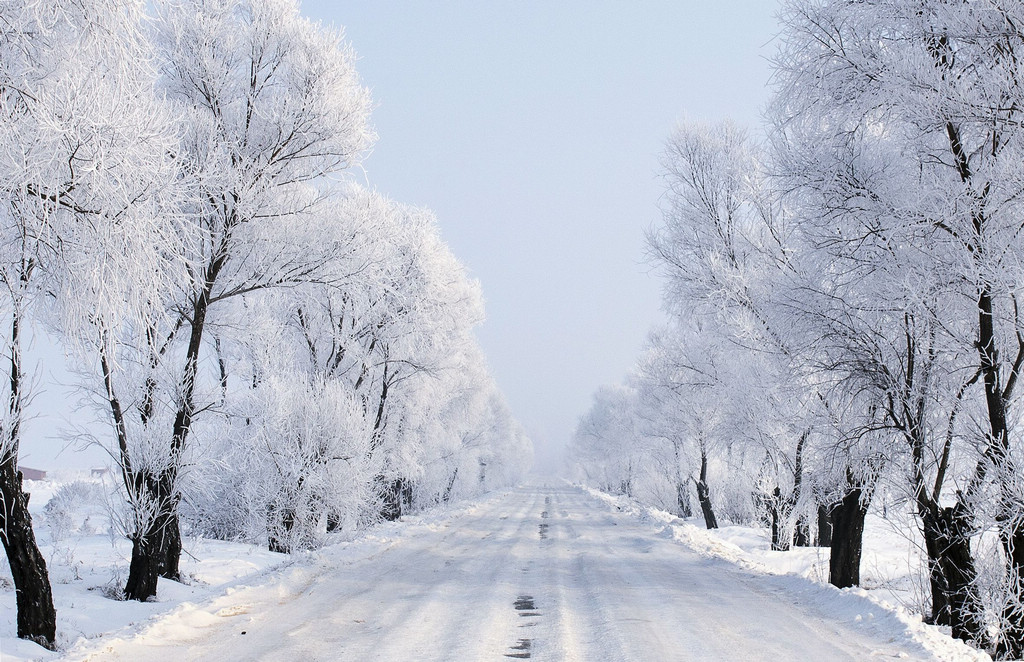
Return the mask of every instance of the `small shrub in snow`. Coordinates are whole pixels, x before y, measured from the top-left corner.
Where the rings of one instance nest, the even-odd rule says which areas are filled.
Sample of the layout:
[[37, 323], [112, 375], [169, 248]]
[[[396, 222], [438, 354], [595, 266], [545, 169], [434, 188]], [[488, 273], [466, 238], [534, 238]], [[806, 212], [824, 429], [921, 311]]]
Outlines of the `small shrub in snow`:
[[107, 487], [101, 483], [79, 480], [60, 485], [43, 508], [43, 522], [48, 530], [52, 549], [49, 556], [50, 573], [52, 581], [59, 583], [68, 583], [81, 580], [83, 563], [75, 558], [78, 542], [84, 537], [93, 535], [105, 529], [112, 532], [111, 522], [113, 518]]
[[[53, 549], [50, 557], [51, 569], [55, 573], [55, 580], [62, 583], [80, 579], [80, 574], [75, 565], [74, 553], [76, 539], [96, 533], [96, 521], [102, 519], [109, 521], [106, 491], [102, 484], [83, 481], [75, 481], [60, 486], [44, 507], [44, 522], [48, 528]], [[63, 569], [70, 569], [70, 573], [63, 572]]]
[[107, 514], [107, 495], [104, 486], [99, 483], [83, 481], [75, 481], [60, 486], [44, 507], [45, 524], [50, 528], [51, 536], [55, 542], [73, 533], [88, 535], [95, 532], [95, 520]]

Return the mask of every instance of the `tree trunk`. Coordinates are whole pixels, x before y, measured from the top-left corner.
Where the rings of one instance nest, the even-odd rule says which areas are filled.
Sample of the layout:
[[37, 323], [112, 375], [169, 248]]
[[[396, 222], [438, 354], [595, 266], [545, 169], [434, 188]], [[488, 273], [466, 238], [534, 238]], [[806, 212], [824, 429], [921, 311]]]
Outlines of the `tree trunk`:
[[130, 600], [147, 601], [156, 595], [158, 578], [173, 573], [177, 579], [181, 545], [176, 508], [177, 500], [174, 490], [174, 476], [166, 471], [156, 476], [143, 472], [131, 475], [133, 499], [152, 504], [152, 514], [132, 536], [133, 546], [128, 578], [125, 588], [125, 597]]
[[678, 510], [681, 517], [687, 518], [692, 516], [692, 505], [690, 499], [690, 495], [687, 484], [681, 480], [676, 482], [676, 495]]
[[382, 492], [382, 502], [380, 514], [383, 519], [387, 521], [394, 521], [400, 518], [402, 512], [400, 499], [398, 494], [397, 481], [389, 481], [384, 484]]
[[788, 515], [787, 502], [782, 496], [780, 487], [776, 486], [771, 497], [768, 500], [771, 523], [771, 548], [775, 551], [787, 551], [791, 548], [791, 543], [786, 530], [785, 521]]
[[134, 534], [132, 559], [125, 591], [126, 598], [143, 601], [155, 596], [157, 575], [177, 579], [181, 548], [180, 529], [178, 524], [176, 482], [178, 466], [189, 434], [195, 413], [195, 389], [206, 318], [214, 284], [227, 259], [224, 255], [213, 257], [208, 267], [203, 287], [191, 304], [190, 333], [180, 385], [180, 403], [173, 422], [168, 457], [168, 468], [153, 478], [146, 474], [136, 475], [134, 498], [153, 504], [158, 509], [150, 524]]
[[458, 475], [458, 467], [456, 467], [449, 479], [447, 483], [444, 491], [442, 497], [442, 501], [447, 504], [450, 500], [454, 485]]
[[[976, 473], [977, 478], [983, 478], [989, 462], [998, 469], [997, 483], [999, 487], [1001, 534], [1006, 563], [1006, 587], [1009, 599], [1003, 613], [996, 655], [1002, 658], [1020, 658], [1024, 652], [1024, 580], [1024, 530], [1020, 520], [1021, 505], [1014, 493], [1015, 470], [1009, 460], [1009, 438], [1008, 411], [1017, 383], [1020, 361], [1024, 359], [1024, 348], [1019, 331], [1020, 318], [1015, 298], [1013, 304], [1017, 333], [1017, 357], [1005, 383], [1001, 382], [999, 352], [994, 316], [993, 285], [983, 279], [977, 294], [978, 323], [976, 343], [989, 423], [989, 433], [983, 459]], [[955, 166], [963, 183], [969, 188], [974, 184], [970, 158], [963, 145], [960, 127], [950, 120], [946, 122], [946, 132]], [[979, 261], [985, 250], [988, 221], [984, 199], [978, 199], [979, 204], [971, 211], [973, 229], [972, 254]], [[988, 191], [988, 182], [983, 189]]]
[[681, 454], [680, 450], [681, 442], [673, 438], [672, 444], [674, 455], [675, 479], [675, 487], [677, 508], [680, 516], [686, 518], [691, 517], [693, 512], [687, 483], [681, 467]]
[[800, 518], [796, 525], [795, 537], [790, 531], [788, 527], [791, 514], [800, 500], [803, 487], [803, 455], [810, 432], [806, 431], [801, 434], [796, 446], [793, 474], [794, 478], [793, 489], [788, 498], [783, 498], [780, 487], [776, 486], [769, 501], [772, 533], [772, 549], [778, 551], [789, 551], [794, 541], [799, 546], [808, 546], [810, 537], [806, 518]]
[[795, 547], [810, 547], [811, 545], [810, 525], [806, 516], [802, 514], [797, 520], [795, 527], [793, 543]]
[[819, 504], [817, 510], [817, 547], [830, 547], [832, 539], [832, 527], [829, 508], [823, 504]]
[[[1005, 557], [1007, 601], [1002, 614], [997, 656], [1004, 659], [1018, 659], [1024, 656], [1024, 566], [1024, 525], [1021, 521], [1022, 506], [1016, 493], [1016, 468], [1009, 458], [1009, 444], [1008, 405], [1016, 383], [1016, 369], [1005, 385], [1000, 383], [993, 317], [993, 306], [990, 289], [987, 283], [979, 295], [979, 337], [978, 348], [990, 428], [986, 457], [996, 469], [996, 480], [999, 487], [999, 507], [1000, 535]], [[984, 215], [976, 214], [975, 221], [979, 234], [984, 223]], [[1024, 344], [1021, 345], [1019, 359], [1024, 356]]]
[[31, 516], [28, 509], [29, 495], [22, 490], [22, 477], [15, 467], [15, 457], [7, 457], [0, 465], [0, 496], [3, 500], [0, 509], [0, 536], [9, 562], [16, 593], [17, 621], [17, 637], [31, 640], [49, 649], [54, 649], [56, 617], [46, 563], [38, 548], [32, 527]]
[[752, 501], [754, 505], [756, 521], [759, 526], [766, 528], [770, 528], [772, 524], [772, 512], [771, 499], [770, 495], [765, 494], [759, 490], [755, 490], [752, 494]]
[[959, 499], [954, 507], [939, 508], [936, 504], [930, 503], [921, 511], [922, 527], [929, 564], [929, 576], [932, 598], [931, 623], [949, 626], [954, 637], [983, 646], [988, 644], [982, 617], [983, 611], [974, 590], [974, 582], [976, 575], [974, 560], [970, 547], [970, 537], [973, 529], [970, 509]]
[[859, 573], [864, 525], [868, 504], [862, 497], [863, 493], [860, 487], [849, 488], [843, 499], [832, 507], [830, 516], [832, 529], [829, 582], [839, 588], [844, 588], [859, 585]]
[[718, 529], [718, 524], [713, 509], [708, 490], [708, 485], [704, 482], [697, 482], [697, 490], [698, 500], [700, 504], [705, 521], [707, 529]]
[[[37, 545], [28, 508], [29, 495], [23, 491], [23, 477], [17, 467], [23, 406], [23, 379], [20, 336], [21, 308], [19, 298], [14, 296], [9, 350], [10, 360], [8, 413], [10, 422], [3, 443], [6, 448], [0, 464], [0, 540], [4, 546], [16, 591], [17, 637], [31, 640], [49, 649], [54, 649], [56, 616], [46, 562]], [[27, 281], [28, 272], [22, 271], [22, 282]]]
[[[794, 488], [787, 502], [785, 515], [787, 519], [799, 503], [802, 495], [803, 485], [803, 455], [810, 432], [806, 430], [799, 438], [796, 448], [794, 467]], [[806, 515], [798, 515], [794, 530], [793, 545], [799, 547], [810, 547], [810, 530]]]
[[1004, 523], [1001, 538], [1007, 562], [1007, 581], [1009, 597], [1003, 610], [999, 645], [997, 651], [1000, 657], [1007, 659], [1019, 659], [1024, 657], [1024, 529], [1017, 516], [1009, 523]]
[[710, 497], [707, 479], [707, 456], [702, 448], [701, 457], [700, 479], [696, 482], [697, 495], [704, 517], [707, 529], [717, 529], [718, 525], [716, 517], [714, 513]]
[[179, 565], [182, 549], [182, 540], [180, 530], [180, 523], [177, 513], [177, 496], [176, 494], [170, 511], [172, 516], [168, 518], [166, 529], [162, 540], [163, 544], [159, 569], [159, 573], [161, 577], [177, 581], [181, 580]]
[[386, 423], [385, 414], [387, 410], [387, 406], [389, 393], [389, 367], [386, 361], [383, 368], [381, 392], [378, 401], [375, 419], [371, 435], [371, 451], [376, 450], [382, 441], [383, 435], [383, 430]]
[[382, 499], [381, 512], [381, 517], [389, 522], [400, 518], [407, 506], [411, 505], [412, 497], [412, 483], [402, 476], [388, 481], [382, 477], [378, 477], [378, 488]]
[[291, 508], [285, 508], [281, 514], [281, 527], [284, 533], [284, 536], [278, 536], [274, 530], [273, 514], [276, 509], [272, 507], [271, 512], [271, 531], [268, 537], [268, 550], [272, 552], [283, 553], [292, 553], [292, 546], [288, 536], [294, 528], [295, 518], [295, 511]]
[[124, 590], [125, 598], [131, 600], [146, 601], [156, 595], [160, 568], [161, 555], [159, 549], [158, 535], [155, 530], [156, 522], [152, 527], [134, 535], [132, 539], [133, 546], [128, 578]]

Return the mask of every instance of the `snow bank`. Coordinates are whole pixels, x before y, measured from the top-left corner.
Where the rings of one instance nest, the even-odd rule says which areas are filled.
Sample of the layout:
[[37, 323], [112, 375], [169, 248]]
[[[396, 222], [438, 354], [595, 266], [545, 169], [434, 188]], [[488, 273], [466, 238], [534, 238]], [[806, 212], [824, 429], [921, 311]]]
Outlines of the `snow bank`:
[[[181, 565], [186, 584], [160, 579], [157, 600], [146, 604], [118, 599], [127, 574], [131, 551], [131, 543], [118, 533], [116, 485], [110, 477], [92, 477], [88, 471], [63, 471], [46, 481], [25, 481], [26, 490], [31, 494], [30, 507], [38, 543], [47, 562], [57, 613], [57, 644], [59, 649], [66, 650], [113, 632], [129, 632], [144, 626], [153, 619], [189, 603], [200, 602], [223, 593], [232, 586], [282, 568], [293, 562], [290, 557], [247, 544], [209, 540], [187, 539]], [[56, 659], [59, 654], [17, 638], [14, 588], [6, 559], [0, 559], [0, 661], [19, 662]]]

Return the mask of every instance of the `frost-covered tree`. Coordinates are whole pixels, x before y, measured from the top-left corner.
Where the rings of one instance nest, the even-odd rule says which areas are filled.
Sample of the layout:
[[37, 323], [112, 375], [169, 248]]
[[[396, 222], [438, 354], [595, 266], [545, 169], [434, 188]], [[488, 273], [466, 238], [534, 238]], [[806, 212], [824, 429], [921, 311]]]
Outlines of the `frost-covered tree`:
[[340, 42], [340, 35], [300, 17], [296, 4], [287, 0], [212, 0], [200, 2], [157, 2], [153, 33], [160, 73], [159, 91], [183, 121], [174, 155], [188, 187], [183, 216], [191, 238], [180, 258], [191, 270], [187, 279], [160, 301], [164, 314], [157, 324], [125, 329], [118, 341], [103, 346], [106, 353], [123, 350], [125, 356], [107, 355], [110, 408], [118, 435], [129, 501], [135, 515], [132, 562], [125, 590], [127, 598], [143, 600], [155, 595], [157, 576], [177, 577], [181, 543], [177, 511], [180, 498], [179, 474], [189, 451], [189, 437], [196, 417], [216, 400], [220, 382], [215, 377], [207, 394], [201, 365], [213, 340], [206, 332], [222, 303], [246, 293], [335, 278], [322, 268], [333, 249], [344, 250], [318, 238], [319, 211], [329, 203], [328, 178], [354, 164], [373, 137], [367, 127], [368, 96], [354, 72], [352, 52]]
[[720, 374], [713, 345], [714, 332], [705, 328], [676, 326], [651, 334], [647, 350], [638, 363], [635, 380], [639, 401], [638, 411], [645, 436], [664, 439], [671, 448], [671, 461], [667, 476], [674, 484], [679, 511], [688, 517], [690, 513], [689, 483], [693, 484], [708, 529], [718, 527], [711, 496], [708, 467], [721, 445], [718, 430], [727, 414], [728, 401], [721, 391], [728, 387]]
[[330, 258], [339, 264], [335, 270], [353, 274], [342, 281], [302, 288], [283, 305], [282, 320], [292, 331], [303, 368], [344, 383], [360, 401], [370, 425], [370, 451], [379, 470], [377, 485], [383, 515], [396, 518], [410, 495], [411, 482], [422, 470], [423, 446], [434, 437], [417, 433], [417, 427], [437, 420], [454, 391], [446, 381], [457, 378], [464, 359], [475, 350], [471, 330], [483, 317], [479, 289], [441, 240], [432, 213], [396, 203], [375, 192], [351, 189], [337, 211], [351, 236], [349, 252]]
[[629, 385], [614, 385], [600, 387], [594, 394], [592, 407], [579, 421], [573, 437], [572, 452], [574, 463], [585, 479], [601, 489], [617, 494], [633, 495], [638, 478], [641, 473], [644, 453], [636, 390]]
[[370, 485], [366, 468], [368, 442], [367, 425], [357, 398], [340, 383], [297, 375], [272, 376], [255, 390], [247, 404], [252, 407], [252, 420], [258, 424], [248, 426], [254, 436], [235, 446], [240, 452], [235, 455], [250, 488], [252, 502], [264, 508], [266, 534], [271, 551], [283, 552], [314, 547], [329, 527], [328, 515], [341, 525], [358, 519]]
[[145, 4], [126, 0], [100, 3], [17, 2], [0, 5], [0, 275], [8, 327], [8, 405], [0, 411], [0, 530], [17, 588], [19, 634], [52, 646], [55, 620], [45, 565], [36, 548], [16, 460], [28, 385], [21, 362], [21, 340], [28, 316], [44, 312], [88, 372], [98, 372], [96, 396], [109, 418], [129, 506], [125, 532], [134, 544], [125, 597], [144, 601], [155, 595], [158, 576], [178, 577], [181, 502], [200, 531], [261, 539], [280, 551], [311, 547], [331, 531], [517, 480], [530, 460], [529, 444], [490, 377], [471, 330], [483, 317], [479, 289], [441, 240], [432, 214], [338, 182], [338, 175], [357, 162], [374, 137], [368, 127], [369, 100], [339, 33], [303, 19], [292, 0], [169, 0]]
[[0, 267], [3, 289], [3, 309], [9, 331], [4, 342], [7, 359], [0, 453], [0, 489], [2, 504], [0, 531], [15, 582], [19, 636], [53, 647], [55, 618], [45, 564], [36, 546], [17, 464], [21, 427], [29, 386], [22, 363], [21, 344], [29, 318], [45, 312], [77, 343], [92, 318], [123, 318], [128, 314], [119, 301], [144, 299], [152, 292], [147, 274], [164, 263], [159, 214], [165, 207], [174, 173], [166, 159], [172, 144], [168, 121], [155, 102], [151, 53], [141, 33], [141, 2], [54, 2], [8, 2], [0, 6]]
[[799, 197], [817, 245], [843, 261], [834, 268], [838, 276], [888, 273], [893, 280], [869, 279], [875, 309], [865, 309], [863, 297], [850, 301], [858, 316], [853, 331], [866, 358], [876, 344], [886, 351], [874, 365], [890, 424], [901, 432], [910, 448], [913, 490], [931, 556], [934, 619], [952, 624], [957, 637], [982, 641], [987, 637], [972, 597], [974, 572], [969, 539], [989, 521], [999, 530], [1006, 570], [999, 633], [999, 654], [1018, 658], [1024, 650], [1024, 514], [1013, 407], [1019, 398], [1017, 382], [1024, 355], [1017, 294], [1021, 281], [1020, 195], [1023, 179], [1020, 64], [1024, 10], [1017, 2], [961, 3], [891, 0], [862, 3], [837, 1], [791, 2], [784, 14], [784, 45], [777, 64], [778, 102], [775, 115], [780, 170]]
[[422, 443], [416, 429], [440, 398], [424, 399], [422, 394], [458, 367], [458, 360], [474, 342], [471, 335], [472, 328], [482, 319], [482, 304], [478, 285], [467, 277], [464, 269], [441, 240], [432, 213], [391, 204], [388, 210], [390, 226], [383, 234], [387, 270], [371, 286], [371, 314], [361, 323], [368, 331], [364, 339], [367, 361], [359, 366], [358, 380], [372, 424], [371, 452], [379, 458], [380, 474], [378, 487], [382, 500], [382, 515], [388, 519], [399, 516], [411, 493], [412, 482], [422, 469], [410, 449]]
[[663, 160], [668, 191], [663, 224], [652, 232], [648, 240], [654, 257], [666, 278], [665, 296], [667, 309], [680, 320], [701, 319], [723, 348], [716, 353], [728, 358], [727, 382], [718, 379], [734, 403], [730, 422], [734, 434], [764, 448], [766, 459], [760, 482], [768, 493], [760, 499], [773, 520], [774, 546], [787, 550], [791, 538], [789, 516], [801, 498], [804, 458], [814, 421], [806, 415], [817, 410], [821, 398], [811, 382], [801, 386], [805, 344], [785, 304], [803, 279], [794, 257], [794, 229], [785, 211], [779, 205], [762, 163], [764, 158], [742, 131], [727, 123], [711, 126], [693, 124], [680, 126], [669, 141]]
[[504, 470], [515, 476], [517, 464], [522, 469], [521, 461], [508, 454], [507, 445], [515, 446], [518, 432], [490, 375], [482, 354], [474, 344], [466, 344], [442, 370], [419, 382], [416, 424], [409, 439], [416, 441], [410, 465], [414, 467], [415, 497], [423, 503], [444, 503], [458, 497], [478, 494], [486, 488], [507, 483], [503, 478], [488, 475], [487, 466], [491, 467], [491, 474]]
[[[729, 507], [735, 513], [758, 509], [771, 525], [774, 549], [811, 544], [811, 519], [816, 514], [832, 528], [830, 580], [841, 587], [857, 584], [864, 517], [879, 474], [878, 440], [868, 434], [855, 435], [866, 414], [835, 398], [828, 376], [822, 375], [819, 318], [810, 313], [818, 304], [818, 274], [803, 254], [801, 229], [781, 202], [765, 162], [768, 156], [733, 125], [682, 125], [670, 139], [663, 161], [667, 188], [664, 222], [649, 234], [650, 252], [666, 279], [664, 297], [674, 324], [655, 336], [637, 371], [641, 403], [634, 414], [645, 421], [644, 444], [654, 437], [670, 443], [667, 479], [675, 484], [677, 506], [685, 511], [680, 477], [686, 454], [699, 459], [701, 480], [694, 480], [708, 523], [714, 522], [707, 480], [709, 463], [721, 461], [730, 473], [729, 486], [749, 485], [749, 507]], [[728, 501], [738, 503], [733, 488]]]
[[493, 441], [496, 424], [493, 399], [497, 396], [496, 387], [487, 372], [483, 357], [475, 346], [468, 346], [458, 359], [445, 373], [444, 378], [435, 381], [426, 394], [439, 405], [436, 415], [430, 418], [432, 425], [421, 432], [425, 437], [437, 440], [421, 462], [424, 490], [431, 501], [448, 502], [457, 494], [471, 494], [478, 491], [478, 468]]
[[[253, 290], [224, 307], [213, 327], [217, 336], [222, 379], [223, 420], [233, 432], [201, 442], [202, 454], [225, 460], [195, 480], [203, 502], [190, 510], [202, 529], [217, 535], [264, 539], [278, 551], [317, 545], [326, 533], [380, 517], [395, 517], [417, 505], [449, 500], [454, 492], [470, 495], [483, 489], [483, 471], [490, 462], [496, 472], [518, 466], [505, 449], [520, 443], [470, 332], [482, 316], [479, 290], [440, 240], [432, 215], [359, 188], [348, 188], [319, 224], [319, 240], [333, 247], [320, 266], [334, 277], [277, 289]], [[347, 414], [336, 421], [309, 416], [303, 405], [318, 401]], [[294, 424], [289, 417], [311, 419], [293, 434], [279, 431]], [[250, 484], [249, 475], [267, 476], [261, 483], [278, 486], [270, 491]], [[301, 508], [276, 503], [283, 493], [302, 502]]]

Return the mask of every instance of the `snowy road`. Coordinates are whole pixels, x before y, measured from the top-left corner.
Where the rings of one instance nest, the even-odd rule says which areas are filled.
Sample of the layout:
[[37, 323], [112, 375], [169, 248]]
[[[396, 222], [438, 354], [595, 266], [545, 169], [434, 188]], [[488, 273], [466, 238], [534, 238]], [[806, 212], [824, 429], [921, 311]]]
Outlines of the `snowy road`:
[[843, 616], [828, 617], [817, 600], [802, 600], [775, 578], [749, 573], [723, 561], [703, 558], [631, 517], [611, 510], [584, 492], [565, 485], [540, 483], [523, 487], [442, 522], [367, 550], [357, 558], [327, 549], [318, 564], [287, 572], [285, 578], [262, 587], [240, 589], [209, 604], [180, 609], [130, 638], [108, 641], [101, 650], [81, 651], [72, 659], [172, 661], [262, 660], [455, 661], [526, 659], [559, 661], [766, 660], [821, 660], [932, 659], [921, 648], [885, 634], [886, 628]]

